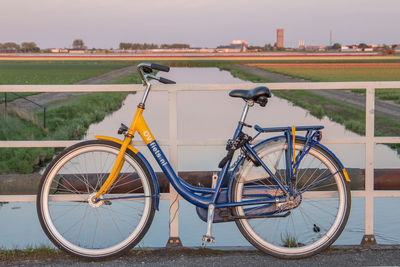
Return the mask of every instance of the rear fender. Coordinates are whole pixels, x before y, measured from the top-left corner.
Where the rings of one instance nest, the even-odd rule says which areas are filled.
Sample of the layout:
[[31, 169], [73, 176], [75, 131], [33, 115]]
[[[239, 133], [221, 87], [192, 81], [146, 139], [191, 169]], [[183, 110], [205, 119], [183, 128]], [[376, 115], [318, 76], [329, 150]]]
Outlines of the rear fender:
[[[346, 170], [344, 166], [341, 162], [332, 151], [325, 146], [318, 142], [314, 146], [318, 147], [326, 152], [334, 159], [341, 169], [345, 179], [348, 182], [350, 182], [350, 179]], [[246, 158], [243, 158], [238, 161], [234, 167], [234, 168], [231, 173], [228, 184], [228, 202], [232, 202], [232, 197], [231, 199], [232, 192], [232, 188], [235, 177], [235, 175], [241, 165], [245, 159]], [[287, 142], [286, 141], [286, 137], [282, 135], [283, 136], [277, 136], [261, 141], [253, 146], [252, 148], [255, 149], [259, 146], [264, 144], [268, 142], [277, 141]], [[306, 138], [305, 138], [301, 136], [296, 136], [296, 138], [306, 141]]]
[[[142, 160], [151, 176], [155, 188], [155, 201], [154, 206], [156, 210], [159, 210], [159, 206], [160, 192], [159, 186], [157, 178], [153, 169], [147, 160], [136, 148], [131, 145], [128, 145], [128, 149], [132, 151], [134, 153]], [[111, 137], [105, 136], [95, 136], [95, 138], [101, 140], [105, 140], [117, 143], [121, 145], [122, 145], [123, 141], [119, 139]]]

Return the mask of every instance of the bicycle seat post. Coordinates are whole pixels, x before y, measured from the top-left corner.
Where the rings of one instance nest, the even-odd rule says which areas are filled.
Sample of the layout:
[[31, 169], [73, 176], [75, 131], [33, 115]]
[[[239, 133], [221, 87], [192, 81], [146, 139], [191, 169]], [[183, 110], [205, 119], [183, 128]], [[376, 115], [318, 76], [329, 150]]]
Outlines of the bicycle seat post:
[[252, 101], [246, 101], [246, 103], [243, 109], [241, 117], [239, 123], [243, 125], [246, 125], [245, 122], [250, 106], [251, 108], [254, 104], [254, 102]]

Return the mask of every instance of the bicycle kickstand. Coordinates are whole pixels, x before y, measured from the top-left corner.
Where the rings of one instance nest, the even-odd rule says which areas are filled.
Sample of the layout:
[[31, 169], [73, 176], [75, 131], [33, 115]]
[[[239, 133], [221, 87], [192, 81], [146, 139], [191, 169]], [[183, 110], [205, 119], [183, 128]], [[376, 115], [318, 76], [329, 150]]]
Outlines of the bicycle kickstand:
[[214, 219], [214, 214], [215, 206], [212, 204], [210, 204], [208, 208], [207, 225], [207, 231], [205, 235], [203, 235], [202, 241], [205, 242], [209, 243], [213, 243], [215, 242], [215, 238], [212, 236], [211, 235], [213, 219]]

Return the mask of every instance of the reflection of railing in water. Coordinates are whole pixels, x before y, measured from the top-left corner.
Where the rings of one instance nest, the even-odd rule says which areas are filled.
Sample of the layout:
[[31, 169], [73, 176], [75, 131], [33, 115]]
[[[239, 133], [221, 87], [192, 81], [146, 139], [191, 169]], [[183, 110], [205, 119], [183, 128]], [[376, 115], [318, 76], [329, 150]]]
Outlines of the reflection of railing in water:
[[[39, 183], [41, 178], [41, 174], [32, 174], [26, 175], [16, 174], [14, 175], [0, 175], [0, 199], [2, 195], [27, 195], [36, 194]], [[395, 169], [374, 169], [374, 186], [375, 190], [400, 190], [400, 181], [399, 177], [400, 173], [400, 168]], [[212, 176], [219, 173], [219, 171], [184, 171], [178, 172], [178, 176], [187, 182], [195, 186], [208, 187], [212, 187]], [[364, 190], [365, 182], [365, 169], [355, 168], [345, 168], [351, 178], [351, 190]], [[157, 178], [161, 193], [169, 193], [169, 182], [163, 172], [155, 172]], [[130, 184], [128, 180], [122, 181], [117, 181], [122, 185], [114, 186], [119, 189], [116, 193], [128, 192], [136, 187], [134, 184]], [[97, 185], [97, 177], [104, 177], [103, 181], [107, 178], [107, 174], [93, 174], [93, 178], [89, 177], [89, 182], [94, 179], [91, 183], [93, 188]], [[67, 174], [62, 176], [65, 179], [70, 179], [70, 182], [80, 174], [69, 175]], [[72, 184], [75, 189], [78, 190], [86, 191], [86, 189], [83, 185], [79, 185]], [[133, 180], [137, 178], [137, 174], [132, 175], [124, 174], [122, 176]], [[227, 181], [225, 181], [224, 187], [227, 186]], [[228, 177], [231, 175], [228, 172]]]
[[[35, 102], [21, 95], [14, 92], [8, 92], [8, 94], [13, 94], [29, 102], [33, 103], [33, 104], [38, 106], [43, 109], [43, 128], [46, 128], [46, 107]], [[5, 112], [7, 115], [7, 102], [8, 104], [7, 97], [7, 92], [4, 92], [4, 100]], [[10, 102], [11, 104], [11, 101]]]
[[[374, 145], [378, 143], [389, 144], [400, 143], [400, 137], [374, 137], [375, 97], [375, 89], [400, 88], [400, 82], [339, 82], [337, 83], [278, 83], [264, 84], [272, 90], [307, 90], [352, 89], [357, 88], [366, 90], [366, 137], [329, 139], [323, 141], [324, 144], [365, 144], [365, 169], [364, 173], [365, 177], [363, 187], [361, 183], [352, 193], [352, 197], [360, 197], [365, 199], [365, 229], [362, 243], [375, 243], [374, 232], [374, 197], [400, 197], [400, 190], [374, 190], [374, 185], [378, 189], [378, 179], [374, 181]], [[169, 111], [169, 140], [159, 144], [169, 146], [169, 158], [172, 166], [177, 170], [178, 146], [224, 146], [227, 140], [177, 140], [177, 91], [210, 91], [227, 90], [238, 88], [238, 84], [197, 84], [186, 85], [154, 85], [151, 90], [162, 91], [168, 91]], [[83, 92], [106, 91], [139, 91], [144, 89], [141, 85], [23, 85], [0, 85], [0, 92]], [[169, 194], [163, 194], [162, 199], [170, 200], [170, 241], [179, 240], [178, 213], [178, 195], [172, 187]], [[76, 143], [76, 141], [65, 141], [0, 141], [0, 147], [65, 147]], [[35, 201], [35, 195], [14, 196], [10, 195], [1, 195], [0, 202], [25, 201]], [[259, 84], [240, 84], [240, 89], [251, 89]], [[143, 145], [143, 142], [134, 141], [132, 145]]]

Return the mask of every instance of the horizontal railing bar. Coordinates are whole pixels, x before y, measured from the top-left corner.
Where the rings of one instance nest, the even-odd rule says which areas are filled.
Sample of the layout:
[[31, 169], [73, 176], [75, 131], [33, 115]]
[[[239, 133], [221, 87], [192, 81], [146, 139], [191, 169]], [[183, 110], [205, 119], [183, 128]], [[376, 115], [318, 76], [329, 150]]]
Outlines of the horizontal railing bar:
[[[80, 92], [84, 93], [89, 92], [102, 92], [123, 91], [137, 91], [144, 90], [143, 86], [139, 84], [134, 85], [130, 84], [128, 85], [0, 85], [0, 92], [60, 92]], [[169, 90], [166, 87], [165, 90]]]
[[374, 143], [385, 144], [391, 144], [400, 143], [400, 137], [374, 137]]
[[0, 195], [0, 202], [36, 202], [36, 195]]
[[[67, 147], [75, 144], [85, 140], [60, 140], [62, 141], [55, 140], [37, 141], [0, 141], [0, 148], [7, 148], [38, 147]], [[206, 140], [200, 139], [198, 140], [181, 140], [177, 142], [177, 146], [224, 146], [226, 143], [226, 139], [212, 139]], [[324, 139], [321, 144], [363, 144], [367, 141], [365, 137], [357, 137], [353, 138], [340, 138]], [[400, 137], [374, 137], [374, 143], [387, 144], [396, 143], [400, 143]], [[145, 143], [142, 141], [133, 141], [131, 145], [138, 146], [145, 146]], [[160, 140], [159, 143], [162, 146], [168, 146], [169, 142], [165, 140]], [[258, 140], [256, 138], [255, 144]]]
[[[0, 195], [0, 202], [36, 202], [36, 195]], [[160, 194], [160, 199], [163, 200], [169, 200], [170, 198], [170, 194], [168, 193], [163, 193], [165, 194]], [[76, 197], [79, 198], [79, 197], [80, 196]], [[73, 200], [72, 197], [71, 199]], [[180, 199], [182, 199], [181, 197]]]
[[[255, 83], [233, 84], [188, 84], [160, 85], [156, 84], [152, 86], [152, 90], [157, 91], [211, 91], [239, 89], [251, 89], [257, 86], [263, 85], [268, 87], [272, 90], [314, 90], [345, 89], [365, 89], [366, 87], [379, 89], [392, 88], [400, 88], [400, 82], [396, 81], [382, 81], [380, 82], [315, 82], [293, 83]], [[140, 84], [118, 85], [111, 85], [0, 85], [0, 92], [92, 92], [97, 91], [101, 92], [114, 91], [137, 91], [144, 90], [144, 87]]]
[[[373, 197], [400, 197], [400, 190], [396, 191], [382, 190], [375, 190], [371, 193]], [[368, 195], [369, 193], [365, 191], [354, 190], [352, 191], [351, 192], [351, 196], [354, 197], [362, 197], [360, 198], [366, 197], [367, 193]]]
[[400, 197], [400, 190], [398, 191], [397, 191], [381, 190], [383, 191], [379, 190], [380, 191], [374, 190], [373, 192], [373, 196], [376, 197]]
[[68, 140], [64, 140], [62, 141], [0, 141], [0, 147], [5, 148], [17, 148], [32, 147], [30, 148], [39, 147], [67, 147], [75, 144], [81, 141], [79, 140], [74, 141]]

